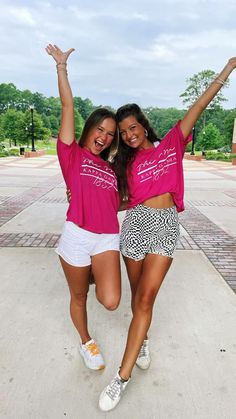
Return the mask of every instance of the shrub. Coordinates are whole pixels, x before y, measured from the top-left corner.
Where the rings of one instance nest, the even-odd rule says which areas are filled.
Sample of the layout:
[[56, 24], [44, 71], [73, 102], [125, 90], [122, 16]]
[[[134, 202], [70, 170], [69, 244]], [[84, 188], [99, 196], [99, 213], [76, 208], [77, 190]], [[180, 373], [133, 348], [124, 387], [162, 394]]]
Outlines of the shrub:
[[9, 150], [9, 155], [12, 156], [19, 156], [20, 152], [19, 154], [19, 149], [18, 148], [14, 148]]
[[212, 151], [208, 152], [207, 150], [206, 155], [206, 160], [211, 160], [222, 161], [231, 162], [232, 160], [232, 159], [236, 157], [236, 154], [227, 153], [219, 152], [214, 152]]

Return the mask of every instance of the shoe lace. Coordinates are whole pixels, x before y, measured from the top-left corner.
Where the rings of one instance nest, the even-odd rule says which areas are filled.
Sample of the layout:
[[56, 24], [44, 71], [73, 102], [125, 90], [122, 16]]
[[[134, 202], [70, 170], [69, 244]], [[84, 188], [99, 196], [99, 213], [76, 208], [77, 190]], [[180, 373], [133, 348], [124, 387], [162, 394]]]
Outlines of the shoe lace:
[[139, 353], [138, 357], [144, 357], [148, 356], [149, 350], [148, 352], [148, 347], [147, 342], [143, 342], [142, 346]]
[[106, 392], [109, 397], [113, 400], [118, 397], [119, 394], [121, 390], [121, 387], [122, 383], [118, 377], [115, 377], [112, 381], [108, 388]]
[[99, 350], [95, 342], [93, 343], [89, 343], [91, 344], [86, 345], [86, 347], [93, 357], [94, 356], [96, 355], [99, 354]]

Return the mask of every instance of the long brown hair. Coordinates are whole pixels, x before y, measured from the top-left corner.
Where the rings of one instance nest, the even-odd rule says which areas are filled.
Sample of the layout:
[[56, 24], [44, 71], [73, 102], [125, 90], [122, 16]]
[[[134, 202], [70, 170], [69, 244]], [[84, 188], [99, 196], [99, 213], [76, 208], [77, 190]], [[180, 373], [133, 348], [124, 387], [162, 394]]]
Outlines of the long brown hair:
[[[127, 173], [128, 168], [132, 162], [135, 156], [137, 150], [132, 148], [125, 144], [123, 140], [119, 140], [118, 151], [115, 157], [114, 161], [114, 165], [115, 169], [118, 179], [118, 183], [120, 194], [122, 200], [126, 200], [128, 196]], [[146, 116], [141, 109], [137, 104], [126, 104], [118, 109], [116, 113], [116, 119], [118, 124], [126, 118], [131, 116], [135, 117], [138, 122], [142, 125], [147, 132], [147, 136], [149, 141], [153, 143], [160, 140], [151, 126]]]

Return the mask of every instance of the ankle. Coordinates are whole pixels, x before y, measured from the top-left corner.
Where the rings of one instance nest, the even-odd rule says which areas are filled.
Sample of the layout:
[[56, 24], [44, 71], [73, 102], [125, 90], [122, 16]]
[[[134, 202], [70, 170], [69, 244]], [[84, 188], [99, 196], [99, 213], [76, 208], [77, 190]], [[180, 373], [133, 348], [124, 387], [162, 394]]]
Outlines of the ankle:
[[131, 377], [131, 375], [123, 373], [121, 370], [121, 368], [118, 372], [119, 376], [120, 377], [122, 381], [127, 382]]
[[93, 339], [88, 335], [89, 336], [83, 339], [81, 339], [81, 344], [84, 345], [90, 341], [91, 340]]

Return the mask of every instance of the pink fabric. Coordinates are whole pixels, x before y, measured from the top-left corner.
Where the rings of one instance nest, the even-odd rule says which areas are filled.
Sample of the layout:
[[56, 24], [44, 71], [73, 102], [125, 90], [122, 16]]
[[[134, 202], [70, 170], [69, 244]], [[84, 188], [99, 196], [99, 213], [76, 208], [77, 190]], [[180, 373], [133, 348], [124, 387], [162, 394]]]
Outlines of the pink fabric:
[[96, 233], [119, 233], [119, 225], [117, 217], [117, 213], [119, 205], [119, 195], [117, 189], [117, 179], [110, 165], [100, 157], [94, 155], [84, 148], [82, 148], [74, 141], [70, 146], [64, 143], [58, 138], [57, 145], [57, 151], [60, 164], [64, 179], [67, 186], [71, 191], [72, 196], [67, 213], [67, 221], [71, 221], [78, 225], [84, 229]]
[[184, 184], [182, 160], [184, 155], [185, 148], [188, 142], [192, 140], [191, 135], [185, 140], [180, 127], [180, 120], [165, 136], [157, 147], [143, 150], [137, 150], [135, 158], [128, 172], [128, 185], [129, 193], [128, 208], [133, 207], [152, 197], [164, 194], [168, 192], [171, 193], [178, 212], [184, 211], [183, 195], [184, 197]]

